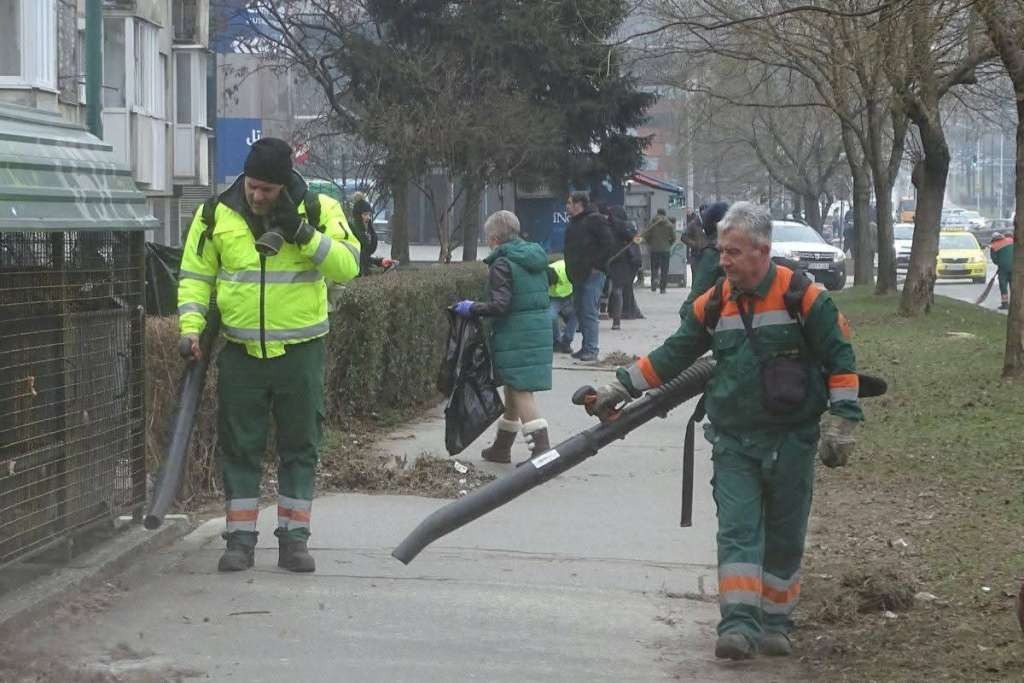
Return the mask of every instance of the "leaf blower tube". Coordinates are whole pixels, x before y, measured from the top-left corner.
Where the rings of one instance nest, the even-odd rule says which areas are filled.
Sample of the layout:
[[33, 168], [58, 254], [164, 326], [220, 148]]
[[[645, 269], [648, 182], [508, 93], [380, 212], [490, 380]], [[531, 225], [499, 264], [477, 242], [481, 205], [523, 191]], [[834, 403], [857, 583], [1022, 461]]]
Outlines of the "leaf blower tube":
[[666, 417], [669, 411], [703, 392], [714, 367], [714, 360], [700, 359], [669, 382], [646, 393], [644, 397], [625, 406], [612, 420], [600, 423], [561, 442], [553, 449], [527, 462], [474, 492], [435, 511], [422, 521], [401, 543], [393, 552], [392, 556], [408, 565], [427, 545], [566, 471], [594, 455], [601, 449], [656, 417]]
[[189, 444], [211, 357], [212, 350], [220, 329], [220, 315], [215, 305], [211, 306], [207, 318], [207, 323], [199, 342], [200, 352], [198, 360], [190, 360], [183, 371], [174, 412], [170, 421], [167, 451], [158, 471], [150, 507], [142, 522], [146, 529], [153, 530], [160, 527], [167, 512], [176, 499], [186, 468]]

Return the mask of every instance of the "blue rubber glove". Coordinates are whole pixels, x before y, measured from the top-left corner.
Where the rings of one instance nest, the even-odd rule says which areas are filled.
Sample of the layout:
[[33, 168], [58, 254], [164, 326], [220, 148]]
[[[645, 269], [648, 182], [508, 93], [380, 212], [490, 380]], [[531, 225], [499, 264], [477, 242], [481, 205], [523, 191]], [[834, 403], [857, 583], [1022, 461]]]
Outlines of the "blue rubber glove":
[[464, 300], [455, 304], [454, 309], [455, 314], [466, 319], [472, 317], [472, 307], [475, 302], [471, 300]]

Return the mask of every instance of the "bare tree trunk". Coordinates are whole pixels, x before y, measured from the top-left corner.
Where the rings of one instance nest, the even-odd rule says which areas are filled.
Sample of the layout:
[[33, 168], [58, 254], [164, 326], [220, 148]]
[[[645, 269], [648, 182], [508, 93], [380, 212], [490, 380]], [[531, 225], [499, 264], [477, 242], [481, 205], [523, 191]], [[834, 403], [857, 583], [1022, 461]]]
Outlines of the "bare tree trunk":
[[821, 233], [822, 229], [822, 220], [821, 207], [817, 197], [812, 194], [805, 194], [803, 198], [804, 210], [804, 215], [806, 222], [814, 228], [817, 232]]
[[884, 178], [873, 173], [876, 200], [877, 228], [878, 272], [875, 290], [876, 294], [885, 294], [896, 289], [896, 268], [893, 229], [893, 207], [891, 194], [894, 180], [889, 178], [887, 173]]
[[796, 192], [791, 192], [792, 210], [792, 216], [794, 220], [804, 220], [804, 215], [802, 207], [802, 196]]
[[463, 238], [463, 262], [471, 262], [477, 260], [480, 226], [479, 214], [481, 199], [484, 188], [477, 178], [466, 178], [462, 180], [464, 190], [463, 194], [464, 202], [459, 218], [459, 224]]
[[[1008, 17], [1007, 13], [1012, 11], [1012, 3], [1003, 3], [996, 0], [979, 0], [977, 7], [986, 24], [988, 34], [997, 50], [1012, 82], [1016, 96], [1018, 120], [1016, 132], [1015, 193], [1014, 241], [1016, 245], [1024, 245], [1024, 49], [1021, 45], [1021, 30], [1019, 23], [1021, 8], [1018, 2], [1016, 21]], [[1017, 379], [1024, 378], [1024, 248], [1017, 246], [1014, 253], [1013, 272], [1002, 376]]]
[[854, 280], [854, 285], [871, 285], [874, 281], [874, 246], [870, 232], [870, 182], [869, 175], [862, 165], [858, 164], [852, 168], [853, 184], [853, 199], [854, 225], [856, 252], [854, 256], [855, 263]]
[[902, 293], [899, 311], [902, 315], [916, 316], [929, 311], [933, 296], [940, 229], [940, 221], [950, 158], [937, 107], [933, 110], [921, 113], [914, 119], [919, 129], [924, 157], [915, 167], [913, 175], [917, 191], [914, 238], [908, 272]]
[[403, 177], [394, 178], [391, 188], [391, 193], [393, 198], [394, 208], [389, 225], [391, 236], [391, 258], [402, 264], [408, 264], [410, 260], [408, 221], [408, 179]]
[[[1014, 251], [1013, 274], [1007, 329], [1007, 335], [1002, 376], [1017, 379], [1024, 378], [1024, 309], [1024, 246], [1017, 246]], [[1024, 72], [1023, 70], [1015, 80], [1018, 120], [1016, 132], [1015, 192], [1014, 245], [1024, 245]], [[1024, 58], [1017, 62], [1024, 67]]]

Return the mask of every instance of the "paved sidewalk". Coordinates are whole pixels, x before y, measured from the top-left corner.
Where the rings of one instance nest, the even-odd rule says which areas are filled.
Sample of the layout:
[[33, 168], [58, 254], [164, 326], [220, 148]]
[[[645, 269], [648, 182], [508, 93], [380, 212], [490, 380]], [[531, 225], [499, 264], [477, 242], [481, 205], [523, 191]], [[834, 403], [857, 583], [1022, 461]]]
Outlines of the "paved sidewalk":
[[[276, 569], [273, 508], [262, 510], [255, 570], [225, 576], [215, 572], [223, 520], [215, 520], [135, 567], [107, 609], [57, 630], [46, 624], [27, 636], [33, 645], [62, 653], [68, 660], [109, 672], [191, 673], [215, 681], [518, 681], [793, 680], [800, 674], [795, 662], [763, 659], [734, 665], [715, 661], [712, 654], [716, 618], [714, 520], [707, 445], [698, 442], [694, 528], [679, 529], [681, 441], [692, 404], [651, 423], [576, 468], [427, 547], [407, 568], [389, 556], [392, 549], [422, 518], [448, 501], [403, 496], [329, 495], [314, 502], [312, 544], [319, 565], [316, 575], [293, 575]], [[671, 289], [667, 295], [637, 292], [647, 321], [624, 321], [621, 332], [602, 321], [601, 352], [643, 353], [677, 326], [677, 310], [687, 290]], [[607, 381], [612, 370], [558, 357], [553, 390], [538, 397], [556, 443], [593, 422], [568, 399], [577, 386]], [[420, 422], [399, 428], [381, 446], [393, 454], [444, 453], [440, 408]], [[484, 438], [463, 454], [465, 459], [499, 474], [511, 468], [480, 461]], [[526, 444], [517, 442], [516, 459], [526, 458]]]

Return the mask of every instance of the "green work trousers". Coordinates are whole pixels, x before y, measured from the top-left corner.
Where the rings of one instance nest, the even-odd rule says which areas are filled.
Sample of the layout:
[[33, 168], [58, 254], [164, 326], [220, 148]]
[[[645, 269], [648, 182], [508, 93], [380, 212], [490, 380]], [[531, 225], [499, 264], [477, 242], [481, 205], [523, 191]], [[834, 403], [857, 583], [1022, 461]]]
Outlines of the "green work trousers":
[[218, 358], [218, 457], [226, 494], [227, 534], [237, 534], [240, 540], [254, 544], [262, 473], [271, 415], [276, 427], [276, 447], [278, 458], [278, 535], [295, 540], [308, 540], [314, 485], [314, 477], [322, 436], [325, 345], [322, 339], [287, 346], [284, 356], [265, 359], [250, 356], [242, 345], [227, 342]]
[[800, 593], [800, 569], [812, 497], [815, 455], [819, 432], [818, 424], [813, 424], [782, 434], [727, 434], [708, 428], [708, 435], [713, 445], [713, 495], [717, 506], [720, 621], [718, 633], [739, 632], [756, 644], [764, 630], [788, 634], [792, 627], [791, 615]]

